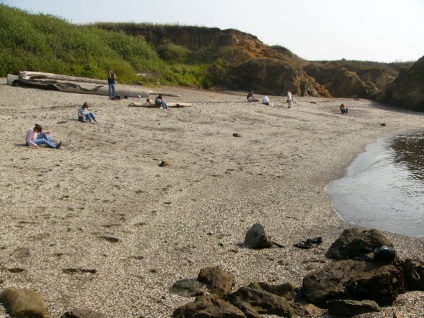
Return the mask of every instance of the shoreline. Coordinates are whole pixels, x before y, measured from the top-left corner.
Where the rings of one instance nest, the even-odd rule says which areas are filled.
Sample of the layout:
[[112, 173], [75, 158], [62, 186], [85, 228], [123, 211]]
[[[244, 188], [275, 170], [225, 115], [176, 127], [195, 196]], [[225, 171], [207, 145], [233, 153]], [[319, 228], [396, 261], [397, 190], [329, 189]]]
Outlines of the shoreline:
[[[383, 138], [379, 138], [373, 143], [367, 145], [362, 153], [358, 154], [347, 168], [345, 176], [339, 179], [331, 181], [325, 188], [325, 192], [332, 198], [333, 206], [338, 216], [344, 221], [362, 227], [373, 228], [406, 236], [424, 238], [424, 225], [421, 221], [424, 217], [420, 210], [422, 203], [419, 199], [424, 186], [419, 178], [419, 165], [415, 164], [414, 169], [405, 168], [411, 163], [405, 158], [394, 163], [394, 157], [403, 156], [410, 152], [406, 149], [397, 151], [391, 146], [392, 142], [405, 136], [414, 137], [423, 135], [423, 130], [414, 131]], [[373, 214], [368, 216], [368, 207], [367, 202], [373, 206]]]
[[[322, 266], [330, 261], [323, 254], [344, 229], [353, 227], [337, 216], [325, 188], [330, 181], [341, 178], [352, 161], [369, 144], [380, 138], [423, 127], [424, 115], [384, 107], [367, 100], [297, 97], [297, 104], [288, 110], [284, 97], [269, 96], [273, 107], [245, 102], [245, 93], [216, 92], [163, 86], [162, 91], [181, 95], [180, 99], [166, 98], [168, 102], [178, 101], [192, 103], [191, 107], [166, 110], [128, 107], [132, 99], [112, 101], [103, 96], [75, 94], [7, 86], [5, 78], [0, 80], [0, 116], [5, 125], [5, 140], [1, 145], [1, 213], [3, 220], [0, 226], [1, 246], [0, 289], [8, 287], [27, 287], [39, 291], [48, 303], [51, 317], [56, 317], [73, 308], [85, 308], [101, 312], [111, 318], [134, 317], [169, 317], [174, 309], [190, 300], [170, 293], [169, 288], [179, 279], [196, 277], [200, 269], [207, 266], [219, 266], [237, 277], [235, 289], [252, 281], [267, 281], [276, 284], [290, 282], [299, 285], [313, 263]], [[239, 247], [249, 227], [258, 222], [263, 224], [267, 233], [286, 247], [255, 251]], [[25, 131], [40, 123], [64, 144], [61, 149], [28, 149], [24, 144]], [[424, 258], [424, 239], [382, 232], [393, 242], [400, 258]], [[408, 306], [416, 306], [424, 299], [423, 292], [400, 295], [396, 311], [408, 318]], [[89, 102], [99, 124], [93, 125], [76, 122], [77, 108], [85, 102]], [[316, 236], [324, 237], [320, 248], [306, 251], [293, 247], [294, 243]], [[63, 271], [69, 269], [95, 269], [95, 274], [86, 273], [68, 274]], [[347, 116], [340, 115], [338, 106], [343, 103], [350, 109]], [[392, 309], [386, 308], [381, 312], [366, 317], [385, 317]], [[19, 273], [11, 273], [12, 268], [24, 269]], [[165, 160], [171, 164], [165, 167], [158, 165]], [[115, 244], [104, 238], [117, 238]]]

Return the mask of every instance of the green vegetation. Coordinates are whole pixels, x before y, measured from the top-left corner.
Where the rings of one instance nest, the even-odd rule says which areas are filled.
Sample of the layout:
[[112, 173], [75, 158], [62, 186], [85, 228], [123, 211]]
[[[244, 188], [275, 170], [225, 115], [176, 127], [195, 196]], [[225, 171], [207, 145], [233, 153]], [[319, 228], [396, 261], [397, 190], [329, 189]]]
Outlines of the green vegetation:
[[[189, 26], [125, 23], [99, 23], [87, 25], [76, 25], [58, 17], [40, 14], [36, 15], [0, 4], [0, 77], [9, 73], [16, 74], [22, 70], [47, 72], [102, 79], [106, 79], [108, 69], [112, 68], [117, 75], [118, 83], [153, 85], [175, 85], [204, 88], [219, 86], [239, 90], [254, 90], [284, 95], [286, 87], [297, 87], [301, 90], [299, 82], [308, 83], [312, 78], [322, 85], [331, 82], [336, 74], [344, 68], [361, 76], [365, 82], [372, 81], [381, 86], [398, 75], [400, 69], [411, 68], [412, 62], [383, 63], [359, 61], [305, 61], [283, 46], [267, 46], [254, 36], [236, 30]], [[314, 84], [316, 91], [321, 87]]]
[[158, 52], [142, 38], [130, 36], [121, 31], [109, 31], [101, 29], [94, 25], [75, 25], [57, 17], [41, 14], [36, 15], [0, 4], [0, 76], [4, 77], [8, 74], [16, 74], [24, 70], [46, 72], [102, 79], [106, 79], [108, 68], [114, 69], [120, 83], [155, 83], [183, 85], [194, 87], [202, 87], [209, 82], [205, 79], [207, 66], [199, 64], [193, 65], [188, 63], [190, 51], [182, 47], [171, 45], [161, 48]]

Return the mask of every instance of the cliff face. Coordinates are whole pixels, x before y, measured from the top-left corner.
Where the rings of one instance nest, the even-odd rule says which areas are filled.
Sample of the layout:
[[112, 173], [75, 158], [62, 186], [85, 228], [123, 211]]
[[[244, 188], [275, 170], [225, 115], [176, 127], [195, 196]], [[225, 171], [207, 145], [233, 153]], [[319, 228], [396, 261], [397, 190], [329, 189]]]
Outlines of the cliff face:
[[230, 81], [230, 86], [236, 89], [252, 90], [274, 95], [287, 95], [287, 89], [300, 96], [321, 96], [330, 97], [329, 92], [322, 86], [317, 83], [313, 78], [309, 76], [299, 67], [274, 59], [266, 58], [256, 59], [250, 59], [234, 67]]
[[383, 63], [344, 61], [334, 62], [312, 62], [303, 67], [306, 73], [315, 78], [315, 80], [324, 85], [327, 90], [335, 97], [352, 97], [371, 98], [376, 92], [395, 79], [398, 72], [395, 68]]
[[[137, 24], [98, 24], [99, 27], [110, 30], [119, 30], [135, 37], [142, 37], [159, 52], [170, 45], [175, 45], [183, 48], [188, 51], [188, 63], [209, 64], [208, 72], [213, 85], [239, 90], [254, 90], [259, 94], [266, 94], [285, 95], [288, 89], [298, 95], [346, 97], [375, 98], [377, 95], [380, 101], [389, 101], [394, 104], [401, 103], [402, 107], [413, 104], [415, 109], [420, 105], [419, 83], [414, 77], [418, 71], [404, 72], [401, 77], [394, 81], [398, 75], [400, 66], [409, 68], [413, 63], [386, 63], [351, 61], [320, 61], [310, 62], [300, 58], [286, 48], [277, 46], [268, 46], [261, 42], [256, 36], [231, 29], [223, 30], [216, 28], [197, 27], [173, 25], [164, 26]], [[410, 92], [406, 94], [409, 81], [414, 81], [414, 93]], [[415, 102], [407, 101], [405, 95], [413, 97]]]
[[392, 82], [386, 86], [379, 92], [375, 96], [376, 100], [378, 101], [414, 111], [424, 112], [424, 55], [408, 69], [401, 70], [398, 77]]
[[[100, 27], [111, 30], [119, 30], [135, 37], [141, 37], [160, 51], [160, 48], [170, 44], [183, 47], [192, 51], [190, 60], [199, 63], [206, 62], [211, 63], [209, 70], [215, 84], [237, 90], [254, 90], [260, 94], [269, 94], [286, 95], [288, 88], [294, 93], [300, 95], [323, 96], [330, 96], [327, 90], [304, 71], [301, 66], [304, 61], [288, 50], [282, 47], [271, 47], [264, 44], [255, 36], [232, 29], [224, 30], [212, 28], [170, 26], [164, 27], [148, 25], [119, 24], [110, 26], [99, 24]], [[216, 60], [220, 60], [220, 64], [216, 65]]]

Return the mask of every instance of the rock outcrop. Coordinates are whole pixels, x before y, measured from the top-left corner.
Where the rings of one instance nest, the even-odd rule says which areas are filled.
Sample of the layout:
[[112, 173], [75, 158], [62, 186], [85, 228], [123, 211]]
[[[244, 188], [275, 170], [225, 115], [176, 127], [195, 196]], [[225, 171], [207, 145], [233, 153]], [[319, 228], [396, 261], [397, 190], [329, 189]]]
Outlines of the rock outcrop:
[[380, 102], [415, 111], [424, 112], [424, 56], [423, 56], [408, 69], [403, 69], [399, 72], [399, 76], [392, 82], [386, 86], [379, 92], [375, 95], [375, 99]]
[[391, 306], [399, 294], [405, 293], [405, 281], [402, 269], [398, 264], [381, 264], [373, 261], [351, 260], [341, 260], [332, 262], [323, 268], [304, 277], [302, 288], [306, 299], [316, 305], [321, 306], [326, 306], [327, 301], [341, 299], [362, 300], [364, 299], [373, 300], [381, 306]]
[[334, 241], [326, 253], [325, 256], [331, 259], [341, 260], [361, 258], [371, 253], [376, 249], [384, 245], [393, 247], [393, 244], [377, 229], [364, 230], [357, 228], [352, 228], [344, 231], [336, 241]]

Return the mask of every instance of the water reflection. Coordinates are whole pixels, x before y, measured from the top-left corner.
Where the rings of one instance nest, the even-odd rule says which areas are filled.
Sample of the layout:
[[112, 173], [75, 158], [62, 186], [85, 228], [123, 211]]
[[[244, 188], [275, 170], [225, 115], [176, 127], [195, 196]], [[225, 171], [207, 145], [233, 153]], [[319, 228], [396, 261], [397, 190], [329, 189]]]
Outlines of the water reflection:
[[411, 177], [419, 180], [424, 181], [424, 132], [416, 135], [410, 135], [400, 136], [392, 140], [391, 147], [395, 150], [395, 155], [394, 162], [398, 164], [403, 164], [407, 166], [411, 173]]
[[375, 143], [367, 146], [366, 151], [358, 156], [347, 170], [346, 177], [332, 182], [328, 185], [326, 191], [331, 195], [334, 207], [343, 219], [354, 224], [368, 228], [376, 228], [412, 236], [424, 237], [424, 133], [410, 135], [404, 135], [391, 139], [380, 139]]

